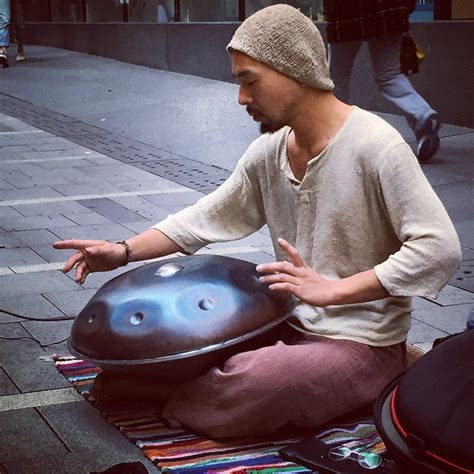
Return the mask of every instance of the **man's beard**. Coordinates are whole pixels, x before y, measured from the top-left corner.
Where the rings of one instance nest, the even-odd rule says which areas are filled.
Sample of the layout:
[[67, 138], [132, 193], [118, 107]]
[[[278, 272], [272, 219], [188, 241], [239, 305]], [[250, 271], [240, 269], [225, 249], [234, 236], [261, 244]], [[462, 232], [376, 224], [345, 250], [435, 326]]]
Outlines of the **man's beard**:
[[262, 134], [269, 133], [273, 133], [279, 130], [286, 125], [280, 124], [275, 122], [269, 123], [260, 122], [260, 133]]

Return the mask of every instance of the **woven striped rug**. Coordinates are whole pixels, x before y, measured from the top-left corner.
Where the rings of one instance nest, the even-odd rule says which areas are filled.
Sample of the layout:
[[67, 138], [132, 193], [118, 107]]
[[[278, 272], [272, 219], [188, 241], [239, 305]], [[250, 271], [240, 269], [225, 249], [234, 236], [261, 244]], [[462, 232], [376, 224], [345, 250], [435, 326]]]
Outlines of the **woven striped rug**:
[[96, 376], [102, 371], [88, 362], [71, 357], [60, 357], [55, 362], [57, 369], [62, 373], [81, 395], [99, 409], [106, 420], [118, 429], [148, 457], [162, 472], [187, 474], [196, 473], [258, 474], [281, 473], [309, 473], [314, 472], [303, 466], [283, 460], [278, 454], [278, 449], [300, 440], [312, 434], [316, 435], [328, 444], [333, 445], [344, 443], [352, 448], [361, 448], [382, 454], [386, 451], [373, 423], [369, 421], [355, 424], [342, 424], [322, 429], [317, 432], [289, 436], [288, 432], [267, 437], [224, 440], [212, 440], [182, 429], [169, 429], [163, 421], [157, 411], [138, 402], [125, 402], [106, 409], [97, 405], [89, 391]]

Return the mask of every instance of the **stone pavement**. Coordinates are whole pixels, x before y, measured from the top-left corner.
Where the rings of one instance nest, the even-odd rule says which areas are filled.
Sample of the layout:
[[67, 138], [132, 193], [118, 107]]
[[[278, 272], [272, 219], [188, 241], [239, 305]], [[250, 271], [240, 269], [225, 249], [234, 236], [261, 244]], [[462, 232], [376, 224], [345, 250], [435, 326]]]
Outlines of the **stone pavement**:
[[[80, 287], [70, 277], [58, 271], [68, 253], [51, 250], [51, 242], [68, 237], [126, 239], [215, 188], [226, 177], [249, 142], [259, 134], [255, 125], [236, 103], [236, 85], [165, 72], [52, 48], [28, 47], [29, 61], [0, 72], [0, 309], [40, 318], [75, 316], [105, 281], [125, 270], [93, 275]], [[51, 354], [66, 354], [65, 342], [73, 321], [26, 321], [0, 313], [0, 473], [85, 473], [106, 468], [124, 460], [143, 460], [151, 473], [157, 470], [120, 433], [105, 422], [94, 408], [79, 397], [47, 359]], [[463, 248], [464, 263], [435, 301], [416, 298], [409, 340], [427, 351], [435, 338], [462, 330], [470, 309], [474, 306], [474, 228], [472, 211], [474, 172], [474, 130], [447, 125], [442, 128], [442, 148], [432, 163], [423, 166], [426, 175], [447, 208], [457, 228]], [[203, 250], [257, 262], [273, 260], [269, 233], [265, 229], [237, 242], [213, 245]], [[383, 115], [413, 145], [413, 137], [401, 117]]]

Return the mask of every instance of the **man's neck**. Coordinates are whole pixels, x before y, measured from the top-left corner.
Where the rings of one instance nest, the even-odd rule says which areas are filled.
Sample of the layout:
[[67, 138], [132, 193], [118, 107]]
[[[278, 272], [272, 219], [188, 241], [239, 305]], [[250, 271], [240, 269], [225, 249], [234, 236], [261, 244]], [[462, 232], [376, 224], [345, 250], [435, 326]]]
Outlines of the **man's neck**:
[[331, 93], [322, 93], [316, 92], [308, 95], [308, 99], [303, 102], [295, 118], [289, 125], [291, 130], [288, 142], [288, 157], [292, 168], [296, 177], [302, 178], [308, 162], [313, 158], [321, 153], [341, 128], [349, 116], [352, 111], [352, 107], [340, 101]]

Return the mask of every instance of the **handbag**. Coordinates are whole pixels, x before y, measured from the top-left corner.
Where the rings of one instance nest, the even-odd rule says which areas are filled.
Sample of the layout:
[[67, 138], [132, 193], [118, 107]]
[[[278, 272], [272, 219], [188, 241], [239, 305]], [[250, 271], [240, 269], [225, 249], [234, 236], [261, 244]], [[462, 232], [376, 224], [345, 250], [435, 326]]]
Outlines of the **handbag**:
[[403, 34], [400, 52], [400, 69], [402, 73], [408, 76], [415, 74], [419, 72], [419, 66], [424, 59], [426, 58], [426, 54], [423, 50], [413, 39], [409, 34]]

